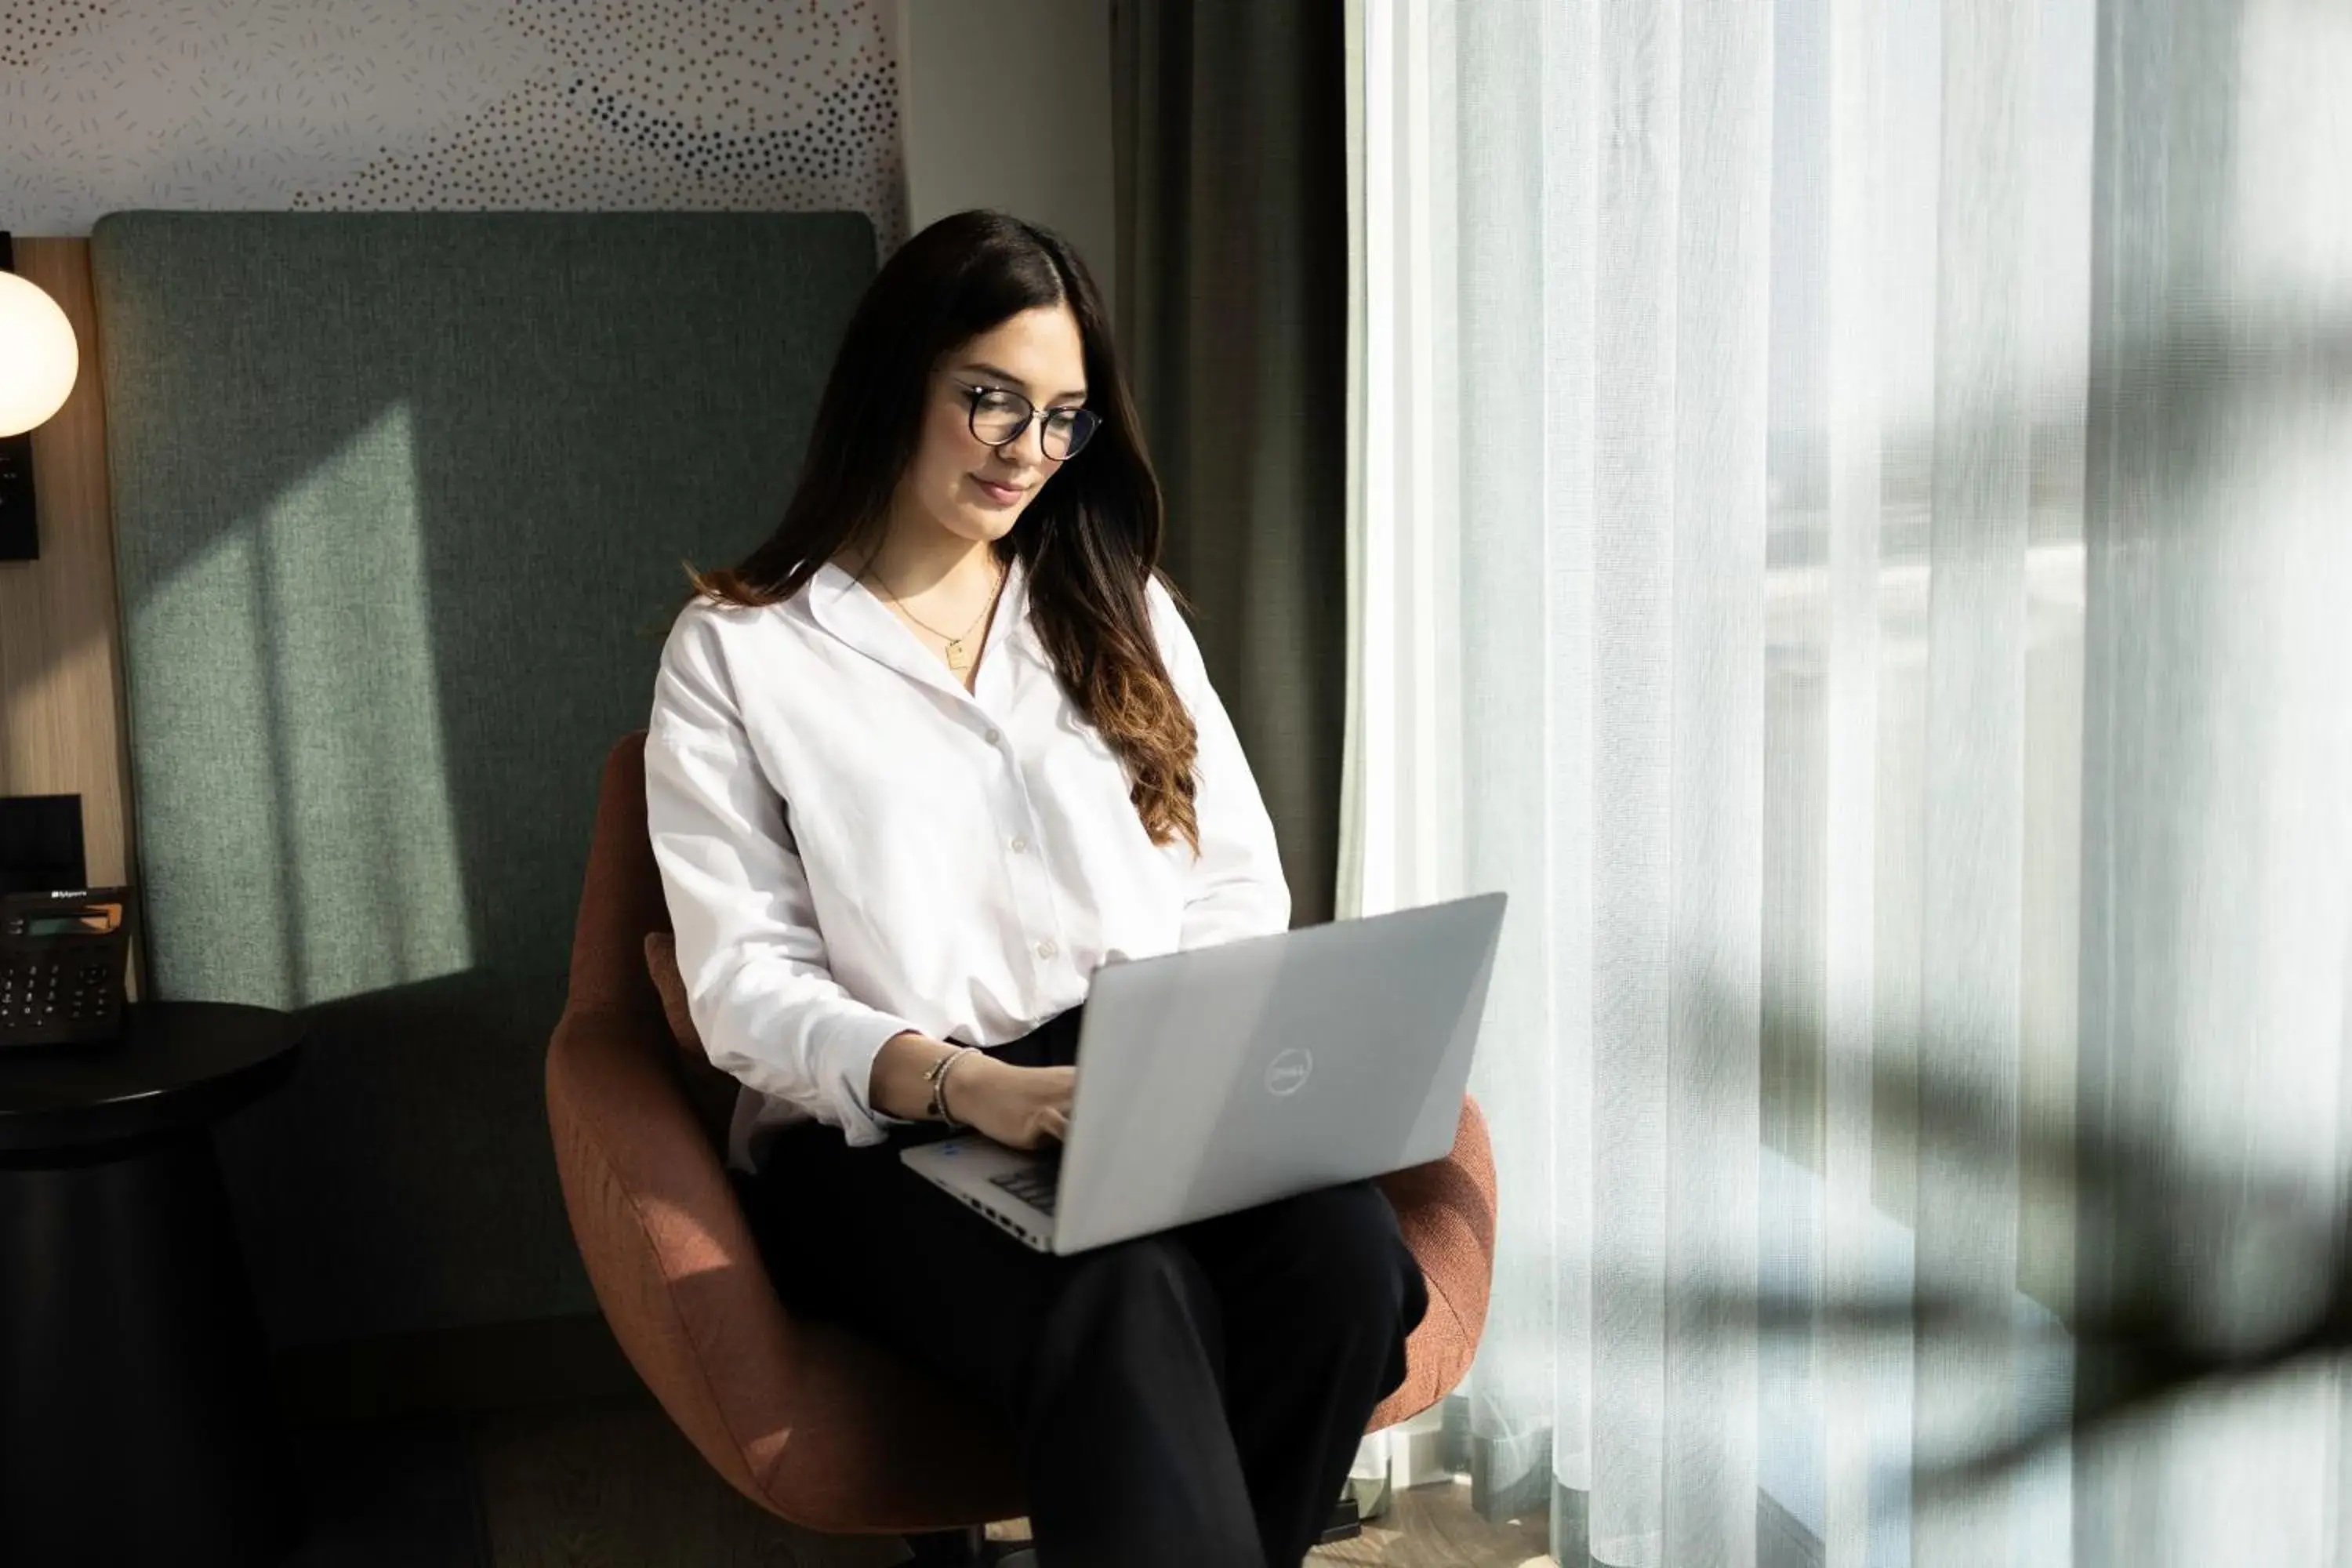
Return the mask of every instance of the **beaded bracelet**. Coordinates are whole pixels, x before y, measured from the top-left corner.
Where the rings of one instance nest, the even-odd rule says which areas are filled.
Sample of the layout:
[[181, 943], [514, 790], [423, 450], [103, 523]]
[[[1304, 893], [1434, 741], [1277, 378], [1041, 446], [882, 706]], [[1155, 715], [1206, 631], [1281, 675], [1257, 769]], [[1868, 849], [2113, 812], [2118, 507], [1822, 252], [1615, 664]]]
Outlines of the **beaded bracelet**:
[[954, 1119], [948, 1111], [944, 1096], [947, 1075], [952, 1065], [973, 1047], [956, 1046], [939, 1058], [927, 1070], [926, 1077], [930, 1089], [930, 1108], [933, 1118], [944, 1123], [951, 1130], [959, 1130], [964, 1125]]

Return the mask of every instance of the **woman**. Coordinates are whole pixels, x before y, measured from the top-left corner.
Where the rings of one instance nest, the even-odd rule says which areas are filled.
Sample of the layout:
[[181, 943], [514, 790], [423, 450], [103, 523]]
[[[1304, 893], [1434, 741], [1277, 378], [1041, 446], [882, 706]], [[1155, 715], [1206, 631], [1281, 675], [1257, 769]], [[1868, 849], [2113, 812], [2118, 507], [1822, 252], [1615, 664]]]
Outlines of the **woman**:
[[1425, 1310], [1421, 1276], [1382, 1195], [1365, 1183], [1330, 1189], [1066, 1258], [1033, 1254], [902, 1168], [898, 1148], [961, 1125], [1027, 1150], [1067, 1131], [1077, 1016], [1098, 963], [1285, 930], [1289, 902], [1267, 814], [1194, 642], [1157, 571], [1162, 508], [1092, 279], [1058, 236], [999, 214], [970, 211], [935, 223], [893, 255], [854, 314], [822, 397], [802, 478], [778, 531], [737, 568], [701, 575], [665, 647], [646, 744], [648, 817], [694, 1018], [712, 1059], [743, 1082], [728, 1153], [784, 1287], [996, 1405], [1019, 1435], [1039, 1559], [1045, 1566], [1297, 1564], [1338, 1500], [1364, 1419], [1403, 1376], [1403, 1339]]

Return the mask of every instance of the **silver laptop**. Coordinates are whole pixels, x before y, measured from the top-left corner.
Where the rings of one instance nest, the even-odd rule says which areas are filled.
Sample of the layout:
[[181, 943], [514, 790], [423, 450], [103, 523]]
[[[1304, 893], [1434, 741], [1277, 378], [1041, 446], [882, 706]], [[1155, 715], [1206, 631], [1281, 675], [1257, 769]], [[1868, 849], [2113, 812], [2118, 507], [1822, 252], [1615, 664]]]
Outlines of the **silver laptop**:
[[1498, 939], [1506, 896], [1500, 892], [1113, 965], [1097, 971], [1082, 1019], [1069, 1142], [1056, 1153], [1024, 1154], [971, 1133], [907, 1148], [900, 1157], [910, 1167], [1038, 1251], [1070, 1254], [1305, 1192], [1437, 1160], [1452, 1147]]

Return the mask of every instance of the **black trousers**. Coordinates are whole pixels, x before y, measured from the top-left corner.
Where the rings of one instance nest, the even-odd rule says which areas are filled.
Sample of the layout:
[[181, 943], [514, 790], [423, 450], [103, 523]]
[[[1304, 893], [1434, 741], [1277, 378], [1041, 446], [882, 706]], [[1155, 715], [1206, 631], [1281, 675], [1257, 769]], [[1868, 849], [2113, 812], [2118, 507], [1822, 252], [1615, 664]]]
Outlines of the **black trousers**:
[[[795, 1309], [837, 1317], [996, 1407], [1018, 1434], [1040, 1568], [1294, 1568], [1306, 1555], [1338, 1500], [1367, 1418], [1404, 1377], [1404, 1341], [1427, 1307], [1423, 1279], [1385, 1197], [1367, 1182], [1329, 1188], [1064, 1258], [1033, 1252], [902, 1166], [898, 1152], [908, 1142], [942, 1135], [937, 1126], [897, 1130], [887, 1144], [851, 1149], [835, 1128], [800, 1123], [773, 1139], [754, 1178], [738, 1178], [752, 1221]], [[1066, 1065], [1075, 1052], [1077, 1010], [991, 1053], [1021, 1065]]]

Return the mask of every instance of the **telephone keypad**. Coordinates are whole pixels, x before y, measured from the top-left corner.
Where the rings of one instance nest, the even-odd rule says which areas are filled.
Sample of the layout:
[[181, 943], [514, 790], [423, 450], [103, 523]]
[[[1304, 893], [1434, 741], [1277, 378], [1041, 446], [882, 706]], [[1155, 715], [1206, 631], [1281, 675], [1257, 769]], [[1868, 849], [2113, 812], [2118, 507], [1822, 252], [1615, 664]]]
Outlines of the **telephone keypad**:
[[93, 1019], [104, 1016], [108, 1001], [108, 970], [105, 963], [89, 959], [75, 960], [0, 959], [0, 1025]]

